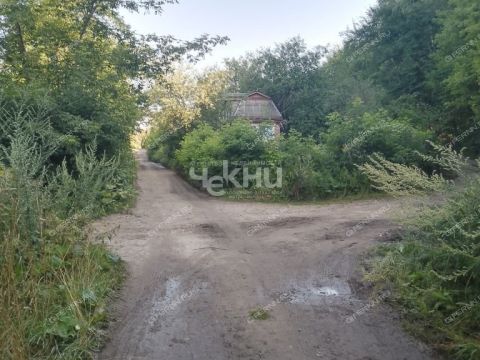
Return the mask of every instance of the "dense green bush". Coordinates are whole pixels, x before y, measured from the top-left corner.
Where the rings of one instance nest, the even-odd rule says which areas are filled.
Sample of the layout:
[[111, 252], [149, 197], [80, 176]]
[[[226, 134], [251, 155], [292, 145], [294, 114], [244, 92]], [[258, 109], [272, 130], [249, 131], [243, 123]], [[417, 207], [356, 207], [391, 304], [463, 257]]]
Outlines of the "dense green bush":
[[224, 125], [217, 129], [207, 124], [200, 125], [191, 131], [186, 133], [182, 140], [180, 134], [163, 133], [157, 128], [149, 137], [149, 153], [150, 159], [161, 162], [180, 171], [189, 179], [190, 168], [194, 170], [194, 174], [201, 176], [203, 169], [208, 169], [208, 177], [223, 175], [223, 161], [228, 161], [228, 170], [246, 166], [251, 174], [258, 167], [282, 168], [282, 180], [281, 193], [283, 197], [295, 199], [318, 199], [370, 192], [369, 180], [355, 166], [364, 163], [371, 154], [380, 153], [387, 159], [405, 164], [421, 164], [423, 159], [415, 152], [423, 151], [430, 136], [429, 132], [419, 130], [409, 123], [407, 119], [391, 119], [385, 111], [374, 113], [355, 114], [355, 105], [351, 114], [346, 117], [336, 113], [329, 115], [329, 128], [322, 134], [320, 144], [312, 138], [305, 138], [298, 132], [293, 130], [277, 139], [269, 139], [263, 127], [256, 129], [247, 121], [238, 120]]
[[[423, 206], [418, 209], [418, 201], [414, 208], [406, 208], [401, 237], [401, 241], [380, 247], [370, 262], [371, 267], [367, 278], [384, 286], [393, 286], [396, 291], [396, 300], [404, 306], [406, 315], [412, 322], [411, 329], [419, 336], [452, 355], [455, 359], [478, 359], [480, 352], [480, 250], [480, 177], [477, 172], [458, 193], [452, 191], [451, 184], [438, 173], [430, 176], [416, 168], [393, 163], [380, 158], [372, 158], [371, 163], [363, 166], [362, 170], [383, 190], [392, 195], [422, 195], [441, 190], [449, 199], [445, 204], [434, 204], [426, 197]], [[466, 162], [458, 155], [454, 165], [452, 156], [444, 162], [447, 172]], [[447, 149], [443, 153], [454, 155], [451, 150]]]
[[105, 155], [98, 158], [96, 152], [96, 147], [92, 146], [75, 157], [75, 171], [73, 176], [64, 162], [57, 167], [56, 171], [48, 180], [50, 192], [60, 195], [55, 197], [57, 201], [51, 204], [54, 211], [66, 217], [76, 213], [84, 211], [92, 212], [97, 216], [103, 215], [116, 210], [123, 206], [128, 205], [135, 195], [134, 184], [135, 164], [131, 154], [124, 153], [117, 157], [107, 159]]
[[185, 128], [170, 128], [166, 126], [157, 125], [149, 131], [146, 137], [144, 146], [147, 149], [148, 157], [153, 161], [161, 163], [165, 166], [175, 168], [177, 164], [176, 165], [175, 153], [187, 132]]
[[43, 136], [52, 132], [49, 122], [32, 108], [26, 108], [15, 113], [3, 112], [0, 117], [0, 123], [6, 143], [0, 150], [0, 289], [1, 295], [0, 300], [0, 358], [5, 359], [27, 359], [38, 358], [61, 359], [78, 359], [91, 358], [103, 335], [101, 329], [106, 324], [106, 304], [111, 293], [119, 284], [123, 275], [122, 265], [117, 257], [109, 253], [104, 245], [87, 238], [86, 224], [97, 216], [124, 206], [132, 196], [134, 169], [132, 159], [119, 157], [107, 159], [95, 153], [95, 147], [91, 147], [74, 158], [75, 167], [70, 171], [65, 164], [56, 167], [49, 162], [59, 143]]
[[231, 124], [227, 124], [220, 128], [220, 140], [224, 148], [225, 154], [224, 152], [225, 158], [232, 162], [241, 161], [249, 162], [250, 161], [259, 161], [263, 160], [266, 153], [266, 147], [267, 139], [261, 129], [256, 129], [250, 125], [249, 121], [235, 121]]
[[297, 199], [304, 198], [313, 198], [317, 197], [317, 190], [323, 185], [328, 189], [331, 184], [331, 179], [322, 176], [319, 170], [317, 172], [317, 165], [324, 166], [326, 164], [320, 164], [321, 148], [310, 138], [302, 138], [301, 134], [293, 130], [289, 136], [281, 139], [278, 148], [280, 156], [280, 164], [283, 170], [283, 179], [282, 190], [286, 196]]
[[408, 119], [392, 119], [385, 110], [374, 113], [364, 113], [352, 116], [334, 113], [329, 116], [329, 128], [322, 137], [322, 141], [331, 152], [336, 155], [338, 163], [347, 165], [351, 169], [354, 164], [361, 164], [365, 162], [368, 156], [374, 153], [380, 153], [389, 160], [405, 164], [419, 163], [420, 159], [415, 151], [425, 151], [427, 145], [426, 141], [432, 137], [428, 131], [418, 129], [410, 123]]
[[176, 159], [180, 168], [187, 174], [190, 168], [192, 167], [197, 171], [202, 172], [202, 168], [206, 167], [210, 167], [210, 174], [218, 175], [221, 171], [222, 167], [221, 163], [225, 156], [225, 148], [221, 141], [221, 138], [219, 132], [214, 130], [210, 125], [202, 125], [186, 135], [180, 144], [180, 148], [176, 153]]

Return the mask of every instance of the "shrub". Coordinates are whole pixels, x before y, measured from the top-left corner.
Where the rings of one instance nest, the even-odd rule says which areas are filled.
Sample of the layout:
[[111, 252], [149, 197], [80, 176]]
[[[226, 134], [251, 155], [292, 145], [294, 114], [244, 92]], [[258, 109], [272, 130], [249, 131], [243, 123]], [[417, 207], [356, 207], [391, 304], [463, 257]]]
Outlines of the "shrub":
[[[373, 161], [373, 165], [365, 165], [361, 168], [385, 191], [393, 195], [411, 195], [426, 194], [443, 189], [449, 200], [444, 204], [433, 204], [427, 200], [420, 209], [409, 209], [409, 216], [404, 219], [404, 231], [400, 242], [389, 245], [385, 245], [378, 249], [377, 256], [371, 259], [371, 268], [367, 278], [382, 285], [392, 284], [396, 290], [396, 298], [406, 308], [409, 319], [413, 321], [411, 329], [426, 340], [458, 359], [477, 359], [480, 352], [480, 295], [480, 177], [477, 173], [459, 193], [454, 193], [448, 183], [439, 175], [430, 176], [413, 167], [392, 163], [380, 158]], [[439, 157], [431, 158], [449, 170], [458, 169], [463, 160], [459, 154], [439, 147], [435, 147], [440, 153]]]
[[174, 169], [177, 165], [175, 157], [175, 152], [180, 148], [180, 144], [187, 132], [185, 128], [171, 129], [167, 127], [161, 127], [157, 125], [155, 129], [149, 132], [145, 141], [145, 144], [149, 159], [155, 162], [161, 163], [163, 165]]
[[[326, 198], [338, 194], [345, 195], [368, 189], [368, 183], [365, 176], [360, 173], [355, 167], [339, 166], [334, 155], [329, 150], [328, 146], [316, 144], [312, 138], [303, 138], [297, 131], [292, 131], [279, 139], [271, 139], [266, 136], [261, 128], [255, 129], [246, 121], [239, 120], [223, 126], [217, 131], [208, 125], [202, 125], [186, 135], [176, 153], [176, 162], [184, 174], [188, 174], [191, 165], [197, 175], [201, 175], [204, 168], [208, 170], [208, 176], [223, 175], [223, 160], [229, 161], [229, 171], [239, 167], [248, 168], [249, 173], [253, 173], [257, 167], [282, 168], [282, 192], [285, 198], [302, 199]], [[271, 175], [270, 183], [276, 183], [275, 170]]]
[[230, 124], [227, 124], [221, 127], [219, 133], [224, 150], [225, 159], [231, 162], [241, 161], [246, 162], [259, 161], [264, 160], [266, 148], [266, 139], [263, 135], [260, 129], [256, 129], [247, 121], [237, 120]]
[[176, 153], [176, 159], [178, 164], [185, 174], [187, 174], [191, 166], [192, 167], [201, 174], [203, 168], [209, 167], [209, 171], [213, 169], [213, 174], [215, 175], [221, 172], [222, 167], [221, 163], [225, 156], [225, 148], [221, 141], [220, 134], [208, 125], [202, 125], [191, 132], [187, 134], [181, 143], [179, 149]]
[[223, 161], [228, 161], [228, 170], [240, 166], [256, 167], [259, 162], [264, 162], [269, 157], [271, 157], [271, 147], [268, 146], [268, 142], [262, 135], [261, 131], [254, 128], [246, 121], [239, 120], [230, 124], [226, 124], [217, 130], [208, 125], [201, 125], [186, 135], [180, 145], [179, 149], [176, 153], [176, 161], [184, 173], [187, 175], [191, 166], [195, 169], [196, 174], [201, 174], [203, 169], [208, 169], [208, 176], [223, 175]]
[[352, 169], [355, 164], [360, 164], [366, 161], [367, 157], [375, 153], [380, 153], [388, 160], [405, 164], [420, 164], [420, 159], [414, 151], [424, 152], [426, 148], [426, 141], [432, 136], [426, 131], [416, 129], [406, 119], [391, 119], [384, 110], [374, 113], [366, 113], [356, 116], [342, 116], [336, 113], [329, 115], [329, 128], [322, 138], [322, 142], [337, 159], [337, 164], [344, 164]]
[[[50, 131], [48, 121], [40, 119], [33, 125], [26, 111], [13, 118], [0, 116], [0, 124], [9, 123], [5, 136], [8, 144], [0, 149], [0, 293], [0, 359], [27, 359], [38, 358], [61, 359], [77, 359], [92, 358], [92, 351], [98, 348], [102, 335], [101, 329], [106, 321], [106, 303], [110, 294], [119, 284], [123, 275], [122, 265], [118, 258], [109, 253], [103, 244], [88, 241], [85, 224], [94, 217], [110, 208], [103, 205], [104, 192], [112, 182], [119, 184], [127, 178], [119, 171], [118, 161], [95, 157], [93, 147], [75, 158], [76, 169], [69, 171], [65, 163], [59, 168], [49, 166], [49, 158], [58, 144], [51, 144], [37, 134]], [[41, 131], [31, 132], [32, 126]]]
[[281, 166], [283, 170], [283, 191], [287, 196], [297, 199], [305, 198], [309, 196], [314, 196], [317, 184], [321, 181], [321, 175], [315, 169], [316, 158], [319, 154], [319, 148], [312, 139], [306, 139], [302, 138], [301, 134], [293, 130], [288, 137], [282, 139], [280, 146]]
[[[393, 120], [383, 111], [371, 114], [342, 116], [333, 113], [329, 118], [329, 128], [321, 137], [321, 142], [317, 143], [313, 138], [305, 138], [294, 130], [277, 141], [268, 138], [262, 128], [254, 129], [248, 121], [237, 120], [223, 126], [216, 130], [208, 125], [200, 125], [187, 134], [178, 145], [174, 161], [170, 158], [175, 141], [171, 141], [170, 135], [162, 138], [152, 134], [149, 147], [150, 157], [167, 164], [175, 164], [184, 174], [188, 174], [191, 164], [197, 175], [201, 175], [204, 168], [208, 170], [208, 176], [223, 175], [223, 159], [229, 162], [229, 171], [241, 163], [243, 167], [249, 167], [249, 174], [259, 165], [282, 168], [283, 173], [282, 192], [285, 197], [295, 199], [315, 199], [356, 194], [371, 191], [367, 176], [354, 165], [365, 162], [373, 153], [379, 153], [387, 161], [397, 161], [403, 164], [424, 164], [427, 160], [417, 154], [424, 148], [430, 133], [418, 130], [405, 120]], [[177, 133], [174, 138], [178, 140]]]

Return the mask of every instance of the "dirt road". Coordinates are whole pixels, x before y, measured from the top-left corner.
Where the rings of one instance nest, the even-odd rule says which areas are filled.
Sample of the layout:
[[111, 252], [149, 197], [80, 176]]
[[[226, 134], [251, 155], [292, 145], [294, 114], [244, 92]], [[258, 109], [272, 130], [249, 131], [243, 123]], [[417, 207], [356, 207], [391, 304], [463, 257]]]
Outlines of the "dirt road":
[[[386, 218], [392, 206], [382, 201], [357, 202], [350, 204], [296, 206], [226, 202], [210, 198], [194, 190], [172, 172], [146, 161], [145, 153], [140, 153], [139, 183], [140, 195], [132, 214], [111, 216], [97, 225], [102, 231], [117, 228], [111, 247], [127, 262], [130, 275], [115, 311], [117, 321], [112, 325], [111, 338], [98, 359], [143, 359], [164, 360], [203, 359], [207, 360], [226, 359], [409, 359], [431, 359], [425, 349], [402, 332], [395, 316], [383, 302], [387, 295], [372, 300], [357, 290], [359, 255], [378, 241], [390, 225]], [[262, 307], [269, 316], [267, 320], [251, 320], [249, 312]]]

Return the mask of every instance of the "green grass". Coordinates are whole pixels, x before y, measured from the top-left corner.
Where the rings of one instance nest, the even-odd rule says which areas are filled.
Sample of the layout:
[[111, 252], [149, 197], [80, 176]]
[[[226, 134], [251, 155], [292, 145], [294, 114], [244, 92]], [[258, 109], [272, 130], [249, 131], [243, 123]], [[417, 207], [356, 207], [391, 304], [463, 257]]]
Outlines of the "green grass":
[[[46, 244], [40, 252], [35, 254], [33, 258], [23, 259], [23, 263], [8, 261], [8, 264], [2, 264], [2, 291], [4, 295], [0, 312], [0, 319], [2, 326], [0, 353], [1, 359], [91, 359], [94, 350], [98, 349], [104, 338], [104, 329], [107, 324], [107, 306], [112, 296], [121, 285], [124, 275], [124, 267], [121, 261], [110, 253], [104, 245], [85, 242], [75, 245], [59, 244]], [[9, 253], [5, 246], [1, 249], [3, 254]]]
[[404, 314], [407, 329], [420, 338], [453, 359], [469, 360], [480, 359], [480, 177], [476, 176], [460, 193], [455, 194], [443, 205], [428, 205], [405, 224], [403, 237], [400, 242], [381, 246], [376, 251], [370, 262], [370, 267], [366, 280], [375, 282], [380, 286], [387, 284], [394, 287], [394, 298]]
[[234, 190], [229, 189], [224, 196], [219, 198], [227, 201], [238, 202], [257, 202], [271, 204], [285, 204], [302, 206], [303, 205], [319, 205], [342, 204], [350, 203], [355, 201], [374, 200], [392, 199], [392, 197], [383, 193], [375, 192], [374, 191], [342, 196], [338, 195], [323, 199], [305, 200], [298, 200], [288, 199], [284, 197], [272, 195], [268, 197], [268, 193], [261, 193], [261, 196], [257, 196], [257, 193], [248, 189]]
[[260, 321], [266, 320], [270, 318], [268, 311], [262, 308], [259, 308], [249, 311], [249, 318], [253, 320], [262, 320]]

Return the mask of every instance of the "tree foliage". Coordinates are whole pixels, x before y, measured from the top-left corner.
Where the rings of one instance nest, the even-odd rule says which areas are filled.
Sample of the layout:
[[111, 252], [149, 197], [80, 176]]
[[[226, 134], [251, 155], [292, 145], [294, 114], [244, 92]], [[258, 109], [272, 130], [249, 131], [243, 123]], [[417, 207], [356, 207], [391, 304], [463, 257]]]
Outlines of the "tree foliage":
[[312, 50], [308, 49], [302, 39], [294, 38], [271, 49], [264, 49], [240, 59], [232, 59], [227, 61], [227, 67], [232, 73], [232, 90], [243, 92], [258, 91], [265, 93], [272, 98], [282, 113], [288, 121], [287, 127], [308, 135], [316, 131], [322, 126], [322, 115], [326, 114], [315, 100], [322, 90], [317, 71], [321, 65], [321, 61], [326, 52], [325, 48], [319, 47]]
[[24, 101], [36, 105], [47, 97], [50, 109], [50, 120], [55, 131], [69, 136], [63, 138], [64, 142], [56, 155], [59, 162], [65, 156], [71, 157], [95, 139], [100, 154], [104, 152], [111, 156], [120, 148], [127, 146], [130, 135], [143, 115], [142, 109], [145, 99], [141, 92], [145, 80], [163, 75], [169, 72], [173, 63], [186, 55], [194, 60], [204, 55], [212, 46], [225, 42], [227, 38], [202, 36], [192, 41], [180, 41], [170, 36], [137, 36], [123, 21], [118, 12], [123, 8], [132, 11], [161, 11], [164, 4], [176, 2], [171, 0], [128, 1], [106, 0], [76, 0], [72, 1], [48, 0], [39, 1], [29, 0], [18, 1], [6, 0], [0, 5], [1, 23], [0, 43], [2, 91], [7, 102]]
[[89, 238], [87, 223], [97, 217], [127, 207], [134, 198], [135, 162], [130, 147], [130, 138], [139, 122], [145, 115], [148, 104], [144, 88], [150, 81], [167, 75], [179, 59], [197, 61], [215, 45], [225, 43], [226, 38], [203, 35], [190, 41], [182, 41], [168, 35], [136, 35], [119, 15], [122, 9], [135, 12], [152, 11], [160, 14], [164, 5], [177, 3], [173, 0], [1, 0], [0, 5], [0, 294], [0, 359], [90, 359], [100, 344], [107, 319], [105, 309], [108, 298], [121, 281], [123, 274], [120, 260], [102, 244]]
[[470, 153], [479, 154], [480, 137], [470, 135], [480, 128], [480, 96], [480, 65], [478, 60], [480, 56], [480, 4], [473, 0], [458, 1], [450, 0], [448, 10], [440, 12], [438, 21], [442, 26], [441, 31], [436, 34], [435, 41], [437, 49], [434, 55], [436, 67], [432, 74], [432, 85], [446, 113], [445, 119], [442, 123], [442, 130], [450, 141], [456, 142], [454, 138], [465, 133], [467, 137], [462, 145], [468, 147]]

